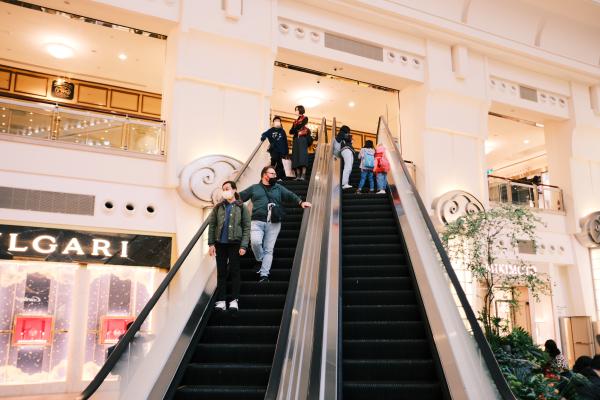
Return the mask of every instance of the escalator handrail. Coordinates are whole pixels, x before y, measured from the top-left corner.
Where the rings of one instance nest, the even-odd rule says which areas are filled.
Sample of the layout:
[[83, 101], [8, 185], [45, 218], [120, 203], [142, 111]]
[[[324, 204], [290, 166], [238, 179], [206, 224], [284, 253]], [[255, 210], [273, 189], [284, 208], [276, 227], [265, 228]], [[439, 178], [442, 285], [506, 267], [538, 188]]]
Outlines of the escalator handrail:
[[[89, 399], [98, 389], [116, 365], [123, 354], [138, 332], [148, 316], [160, 299], [200, 238], [208, 226], [208, 219], [206, 219], [185, 248], [173, 266], [169, 271], [145, 306], [121, 339], [117, 343], [114, 349], [96, 375], [84, 390], [78, 395], [78, 400], [82, 400]], [[255, 157], [263, 143], [261, 141], [255, 148], [234, 179], [236, 183], [246, 170], [254, 157]]]
[[[308, 226], [310, 208], [304, 210], [298, 240], [296, 247], [288, 289], [278, 336], [267, 389], [265, 395], [265, 400], [275, 400], [277, 397], [282, 376], [282, 371], [286, 356], [287, 344], [289, 336], [296, 291], [300, 273], [300, 266], [302, 262], [302, 256], [306, 233]], [[321, 123], [321, 127], [318, 136], [318, 145], [324, 145], [326, 138], [326, 120], [323, 116]], [[310, 202], [313, 196], [314, 186], [309, 184], [306, 200]], [[311, 175], [309, 182], [315, 182], [315, 178], [317, 171], [317, 165], [313, 164]]]
[[402, 153], [394, 139], [384, 117], [380, 116], [378, 121], [377, 138], [379, 144], [379, 136], [380, 128], [382, 124], [386, 134], [391, 143], [395, 143], [395, 150], [399, 158], [402, 170], [409, 184], [420, 211], [422, 217], [425, 223], [451, 283], [461, 304], [477, 345], [479, 348], [484, 361], [500, 395], [503, 400], [516, 400], [501, 370], [489, 344], [462, 287], [436, 229], [432, 221], [415, 184], [410, 175], [405, 162], [402, 157]]

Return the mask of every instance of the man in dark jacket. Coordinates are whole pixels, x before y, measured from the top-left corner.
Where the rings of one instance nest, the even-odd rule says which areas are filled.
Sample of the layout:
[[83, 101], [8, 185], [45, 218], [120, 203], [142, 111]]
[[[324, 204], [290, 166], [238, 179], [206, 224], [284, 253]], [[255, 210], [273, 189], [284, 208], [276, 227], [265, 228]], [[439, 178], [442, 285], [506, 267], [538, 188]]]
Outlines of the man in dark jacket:
[[280, 207], [284, 202], [296, 204], [303, 208], [311, 207], [311, 203], [303, 201], [298, 196], [281, 185], [277, 184], [276, 172], [273, 167], [267, 166], [262, 169], [261, 174], [261, 181], [257, 184], [251, 186], [240, 193], [241, 200], [245, 202], [251, 199], [252, 203], [251, 228], [251, 246], [255, 257], [260, 266], [259, 274], [261, 282], [268, 281], [271, 266], [273, 258], [273, 251], [275, 243], [281, 227], [281, 221], [271, 221], [272, 210], [274, 205]]
[[261, 141], [268, 140], [270, 144], [269, 151], [271, 158], [271, 164], [275, 169], [278, 179], [282, 180], [286, 178], [285, 171], [283, 165], [282, 157], [289, 155], [289, 150], [286, 132], [282, 127], [281, 121], [280, 117], [276, 116], [273, 119], [273, 127], [266, 131], [261, 136]]

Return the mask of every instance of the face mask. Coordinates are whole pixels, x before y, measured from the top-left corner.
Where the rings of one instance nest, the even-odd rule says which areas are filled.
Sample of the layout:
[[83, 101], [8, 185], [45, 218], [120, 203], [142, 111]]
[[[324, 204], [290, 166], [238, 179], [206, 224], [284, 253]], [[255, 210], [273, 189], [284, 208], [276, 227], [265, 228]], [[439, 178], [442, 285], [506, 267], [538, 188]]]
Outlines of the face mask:
[[281, 127], [281, 123], [279, 121], [275, 121], [273, 126], [276, 128], [280, 128]]
[[269, 185], [275, 185], [277, 181], [277, 178], [271, 177], [273, 178], [269, 178]]
[[235, 196], [233, 191], [231, 190], [224, 190], [226, 191], [222, 191], [222, 195], [224, 199], [229, 200], [233, 199], [234, 197]]

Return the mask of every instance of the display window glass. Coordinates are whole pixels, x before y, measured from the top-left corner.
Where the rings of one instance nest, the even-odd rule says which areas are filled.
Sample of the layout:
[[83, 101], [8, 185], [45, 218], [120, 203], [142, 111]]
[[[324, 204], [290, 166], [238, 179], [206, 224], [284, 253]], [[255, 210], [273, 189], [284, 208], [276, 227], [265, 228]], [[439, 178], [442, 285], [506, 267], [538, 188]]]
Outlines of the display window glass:
[[68, 363], [68, 346], [69, 342], [73, 286], [77, 265], [41, 262], [28, 262], [0, 261], [0, 384], [18, 384], [66, 381]]

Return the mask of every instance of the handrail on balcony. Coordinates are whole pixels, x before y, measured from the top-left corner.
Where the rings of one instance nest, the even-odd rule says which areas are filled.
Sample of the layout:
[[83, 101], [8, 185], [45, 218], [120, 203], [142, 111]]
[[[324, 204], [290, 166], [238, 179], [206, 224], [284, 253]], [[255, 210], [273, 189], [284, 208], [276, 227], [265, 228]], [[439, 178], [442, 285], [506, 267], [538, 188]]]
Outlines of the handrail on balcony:
[[489, 200], [493, 203], [505, 203], [519, 205], [547, 211], [565, 212], [562, 188], [552, 185], [529, 183], [502, 177], [493, 175], [488, 175], [488, 180]]

